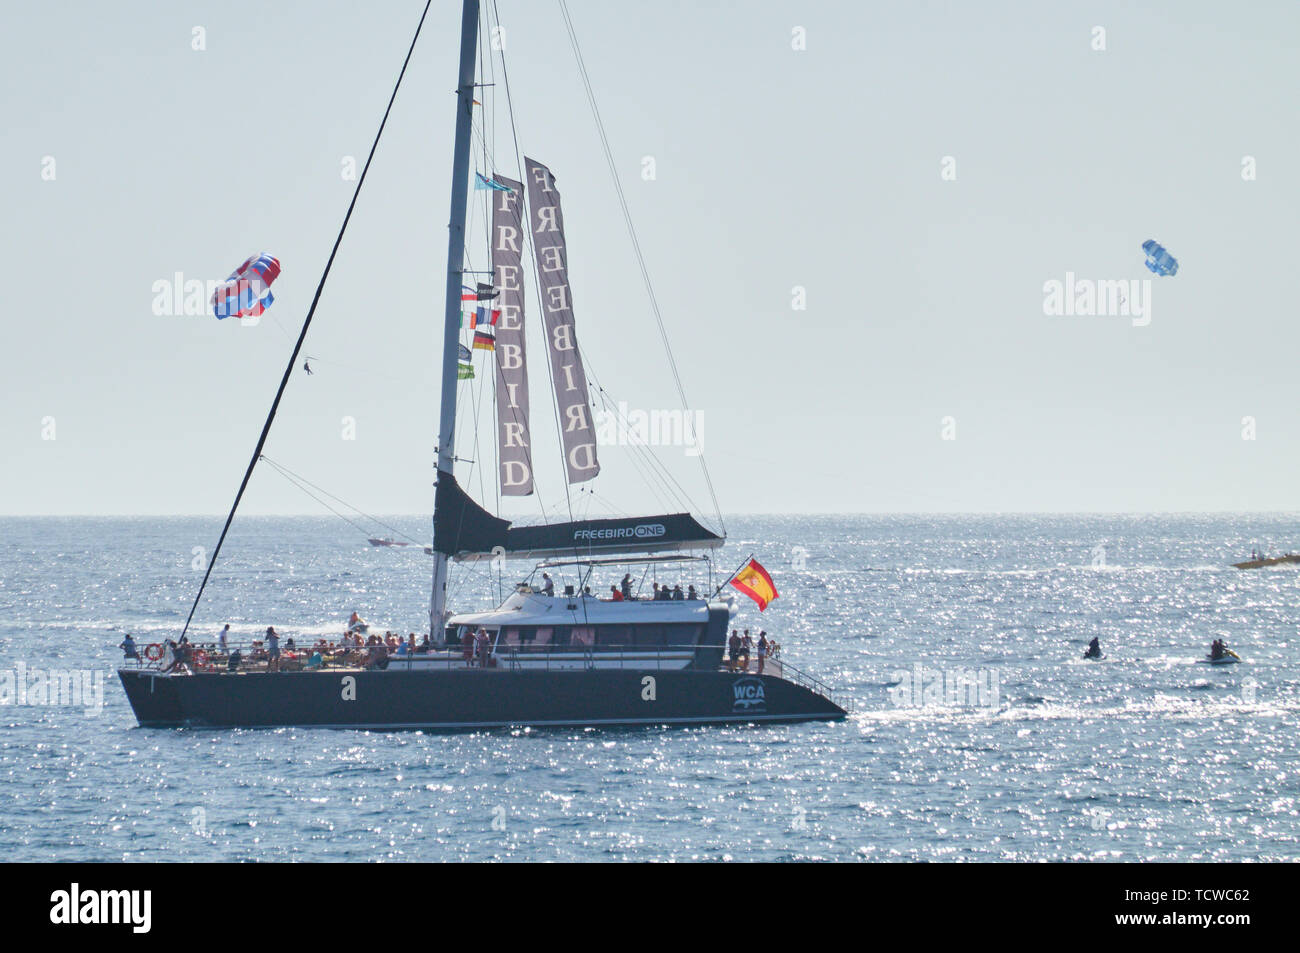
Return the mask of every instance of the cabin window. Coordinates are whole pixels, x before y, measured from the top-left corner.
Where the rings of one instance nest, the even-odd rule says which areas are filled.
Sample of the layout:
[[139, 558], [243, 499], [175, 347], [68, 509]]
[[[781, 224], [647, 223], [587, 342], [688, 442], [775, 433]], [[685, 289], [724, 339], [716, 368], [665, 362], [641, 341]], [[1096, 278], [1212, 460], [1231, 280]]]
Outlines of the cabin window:
[[690, 623], [686, 624], [678, 624], [666, 626], [665, 645], [676, 647], [684, 647], [697, 645], [704, 630], [704, 626], [700, 624]]
[[532, 643], [536, 646], [545, 646], [554, 642], [554, 631], [552, 627], [537, 627], [535, 630], [535, 636]]
[[507, 627], [502, 630], [502, 638], [500, 642], [501, 646], [518, 646], [520, 643], [520, 629], [516, 627]]
[[639, 625], [634, 627], [635, 635], [635, 643], [636, 647], [655, 648], [660, 648], [670, 644], [668, 635], [669, 627], [662, 625]]
[[604, 625], [597, 628], [596, 641], [599, 646], [626, 646], [633, 644], [632, 631], [633, 627], [625, 625]]
[[570, 633], [570, 637], [569, 641], [571, 645], [579, 646], [588, 646], [592, 645], [595, 639], [595, 627], [591, 626], [572, 626]]

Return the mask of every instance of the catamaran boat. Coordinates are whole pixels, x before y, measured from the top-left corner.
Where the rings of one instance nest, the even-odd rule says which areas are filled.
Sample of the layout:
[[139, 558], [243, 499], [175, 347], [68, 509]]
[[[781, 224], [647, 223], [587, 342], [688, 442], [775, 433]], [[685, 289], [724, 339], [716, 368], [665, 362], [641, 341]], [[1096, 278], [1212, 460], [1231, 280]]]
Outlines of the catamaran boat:
[[[524, 326], [523, 251], [531, 244], [556, 407], [566, 486], [591, 481], [600, 471], [585, 360], [576, 344], [560, 198], [549, 169], [532, 159], [515, 156], [528, 185], [499, 173], [475, 173], [476, 190], [490, 198], [490, 272], [469, 269], [465, 247], [472, 138], [489, 141], [474, 113], [490, 84], [475, 76], [481, 11], [478, 0], [463, 0], [445, 313], [442, 331], [441, 400], [432, 529], [432, 588], [427, 635], [422, 645], [385, 643], [376, 631], [312, 645], [191, 645], [186, 636], [249, 479], [260, 459], [281, 397], [292, 375], [316, 308], [311, 305], [251, 460], [178, 642], [149, 645], [145, 659], [118, 672], [139, 724], [146, 727], [313, 727], [448, 730], [511, 726], [694, 725], [842, 719], [846, 713], [826, 685], [769, 651], [761, 658], [729, 657], [727, 634], [737, 610], [734, 595], [713, 587], [712, 553], [726, 541], [719, 510], [717, 532], [688, 512], [522, 523], [491, 514], [457, 480], [457, 392], [472, 377], [472, 353], [489, 351], [497, 416], [497, 489], [503, 497], [528, 497], [534, 491]], [[537, 568], [494, 608], [456, 613], [446, 606], [451, 567], [485, 560], [532, 560]], [[648, 574], [667, 571], [701, 585], [699, 597], [648, 598], [626, 585], [606, 599], [603, 585], [590, 592], [596, 573], [606, 582], [616, 567]], [[476, 310], [473, 352], [463, 344], [465, 300]], [[550, 571], [574, 581], [559, 588], [546, 581]], [[381, 553], [393, 538], [369, 537]], [[368, 160], [356, 187], [358, 196], [370, 164]]]

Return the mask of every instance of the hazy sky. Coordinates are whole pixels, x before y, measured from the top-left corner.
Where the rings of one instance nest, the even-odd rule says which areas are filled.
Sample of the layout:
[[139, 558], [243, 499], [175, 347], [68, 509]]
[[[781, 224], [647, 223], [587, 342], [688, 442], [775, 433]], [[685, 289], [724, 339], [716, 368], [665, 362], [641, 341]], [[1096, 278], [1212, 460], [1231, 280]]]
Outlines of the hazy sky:
[[[569, 2], [690, 402], [702, 413], [704, 449], [724, 512], [1296, 509], [1300, 454], [1295, 367], [1300, 350], [1293, 282], [1299, 169], [1295, 2], [1049, 3]], [[0, 24], [0, 191], [4, 272], [1, 513], [214, 513], [228, 508], [351, 194], [344, 157], [364, 159], [422, 6], [422, 2], [5, 3]], [[266, 453], [324, 488], [371, 512], [427, 512], [430, 504], [460, 3], [436, 0], [306, 344], [317, 374], [295, 373]], [[555, 171], [563, 197], [578, 336], [598, 381], [633, 408], [675, 408], [677, 398], [556, 4], [499, 0], [520, 148]], [[156, 281], [221, 279], [246, 256], [265, 249], [284, 262], [274, 306], [258, 327], [155, 312]], [[1045, 315], [1044, 285], [1067, 277], [1153, 281], [1149, 325], [1121, 315]], [[629, 512], [655, 506], [627, 452], [603, 447], [597, 498]], [[246, 512], [320, 513], [318, 506], [268, 468], [252, 481]], [[501, 85], [484, 93], [502, 172], [516, 175]], [[553, 413], [539, 345], [531, 373], [535, 436], [546, 440]], [[660, 453], [706, 513], [711, 509], [695, 461], [674, 447]], [[1142, 241], [1154, 237], [1182, 262], [1175, 278], [1155, 278], [1143, 266]], [[543, 505], [562, 503], [558, 460], [538, 465]], [[806, 311], [791, 307], [796, 286], [806, 289]]]

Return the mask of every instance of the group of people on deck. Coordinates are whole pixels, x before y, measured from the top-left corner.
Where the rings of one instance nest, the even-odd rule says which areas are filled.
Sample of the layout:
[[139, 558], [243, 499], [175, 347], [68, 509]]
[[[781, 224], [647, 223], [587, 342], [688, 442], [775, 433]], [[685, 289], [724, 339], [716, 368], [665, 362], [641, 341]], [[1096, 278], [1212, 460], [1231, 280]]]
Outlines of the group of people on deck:
[[[694, 601], [700, 598], [694, 586], [690, 584], [684, 592], [679, 584], [670, 587], [666, 584], [662, 586], [654, 582], [652, 594], [649, 601]], [[611, 602], [632, 601], [638, 598], [631, 593], [630, 581], [619, 587], [611, 586]]]
[[733, 630], [728, 641], [728, 653], [727, 670], [734, 672], [748, 672], [750, 655], [756, 655], [757, 663], [757, 674], [763, 674], [766, 660], [777, 657], [781, 647], [773, 640], [768, 639], [764, 630], [760, 630], [760, 634], [756, 645], [747, 628], [741, 636], [740, 630]]
[[496, 660], [492, 654], [492, 639], [486, 628], [480, 627], [475, 631], [470, 631], [467, 627], [462, 639], [462, 657], [470, 667], [478, 667], [487, 668], [496, 666]]
[[[653, 586], [653, 594], [649, 597], [649, 601], [693, 601], [701, 598], [693, 584], [683, 590], [679, 583], [672, 586], [655, 582]], [[633, 592], [635, 582], [630, 574], [625, 574], [620, 583], [609, 587], [609, 601], [618, 602], [640, 600]], [[547, 572], [543, 572], [540, 591], [547, 596], [554, 596], [555, 592], [554, 582]], [[582, 597], [595, 598], [590, 586], [584, 586]]]
[[[184, 634], [179, 641], [168, 639], [152, 647], [144, 656], [150, 661], [158, 661], [161, 673], [191, 673], [221, 663], [231, 672], [237, 672], [243, 663], [265, 663], [267, 672], [280, 672], [287, 655], [293, 669], [304, 667], [310, 670], [321, 668], [327, 659], [339, 663], [369, 668], [385, 668], [390, 657], [400, 658], [433, 651], [434, 647], [427, 633], [418, 644], [414, 632], [404, 638], [390, 631], [381, 636], [374, 634], [364, 637], [365, 623], [356, 624], [361, 618], [355, 614], [338, 642], [321, 637], [311, 647], [300, 652], [292, 637], [283, 639], [273, 626], [267, 628], [263, 639], [253, 641], [247, 652], [230, 645], [230, 625], [226, 624], [218, 633], [215, 643], [195, 647]], [[133, 636], [128, 633], [119, 645], [126, 660], [142, 664], [141, 652]]]

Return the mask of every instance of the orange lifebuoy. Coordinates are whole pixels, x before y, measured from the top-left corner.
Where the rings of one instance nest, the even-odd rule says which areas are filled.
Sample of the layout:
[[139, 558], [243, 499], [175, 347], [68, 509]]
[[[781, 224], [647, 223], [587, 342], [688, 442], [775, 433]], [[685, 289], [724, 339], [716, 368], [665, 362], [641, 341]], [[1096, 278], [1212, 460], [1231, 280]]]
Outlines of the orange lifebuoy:
[[197, 667], [206, 668], [208, 667], [209, 658], [207, 652], [202, 649], [196, 649], [193, 656], [193, 661]]
[[157, 661], [161, 659], [163, 655], [163, 646], [159, 643], [150, 643], [145, 649], [145, 657], [151, 661]]

